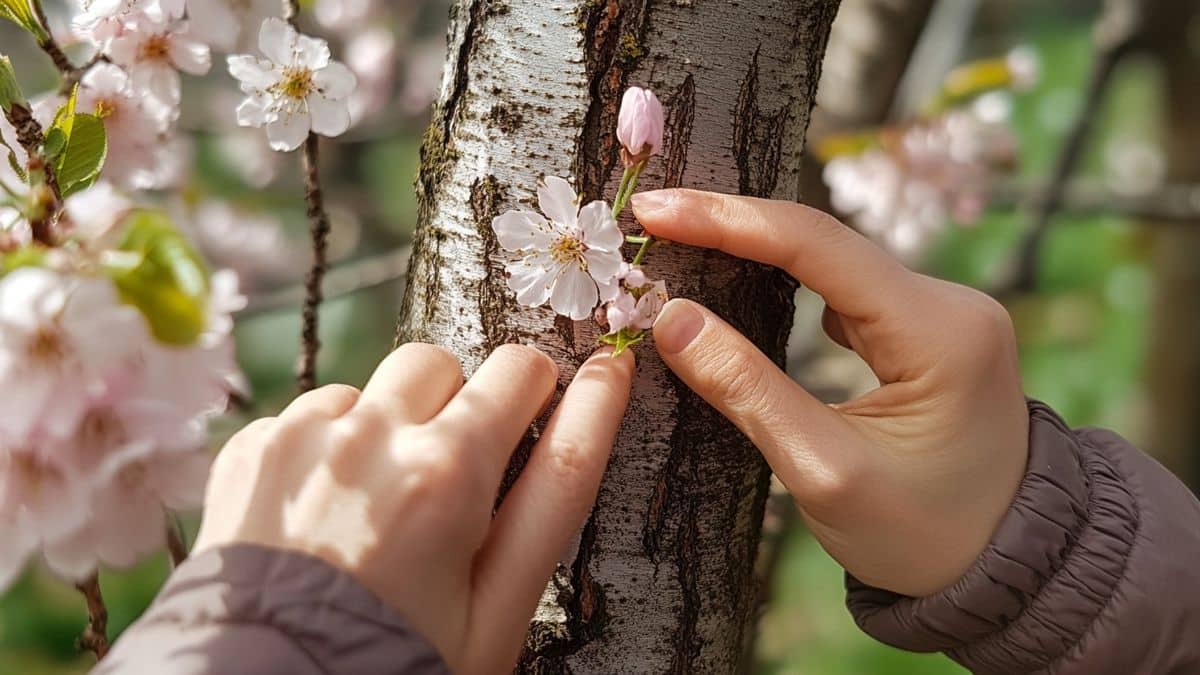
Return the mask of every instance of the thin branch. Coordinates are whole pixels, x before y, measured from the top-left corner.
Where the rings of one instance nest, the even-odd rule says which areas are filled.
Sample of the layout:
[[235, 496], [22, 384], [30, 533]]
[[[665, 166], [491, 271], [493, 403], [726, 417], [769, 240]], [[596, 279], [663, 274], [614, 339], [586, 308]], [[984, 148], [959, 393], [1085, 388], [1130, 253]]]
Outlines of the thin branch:
[[[319, 137], [310, 131], [303, 148], [303, 162], [305, 174], [305, 194], [313, 256], [312, 263], [305, 282], [306, 294], [302, 311], [301, 361], [297, 376], [298, 387], [303, 392], [315, 388], [317, 376], [317, 359], [320, 348], [319, 329], [319, 307], [322, 301], [322, 284], [327, 266], [327, 242], [330, 229], [330, 221], [324, 206], [320, 183], [319, 168]], [[284, 12], [290, 24], [298, 30], [298, 20], [300, 12], [299, 0], [283, 0]]]
[[77, 70], [55, 39], [47, 16], [44, 10], [41, 0], [31, 0], [31, 4], [44, 31], [46, 37], [38, 41], [39, 46], [51, 59], [56, 67], [64, 77], [70, 79], [76, 77]]
[[86, 601], [88, 614], [88, 622], [77, 643], [80, 649], [90, 651], [96, 656], [97, 661], [103, 659], [109, 651], [109, 643], [107, 633], [108, 613], [103, 598], [97, 574], [94, 574], [86, 580], [77, 584], [76, 588], [84, 595]]
[[33, 195], [35, 200], [29, 220], [32, 238], [45, 246], [54, 246], [53, 225], [57, 220], [62, 204], [62, 198], [52, 165], [46, 161], [42, 154], [44, 135], [42, 126], [35, 118], [31, 109], [22, 104], [14, 103], [6, 113], [6, 118], [14, 128], [18, 142], [27, 154], [27, 166], [31, 179], [38, 173], [44, 176], [45, 184], [41, 190], [35, 189]]
[[325, 210], [319, 179], [319, 140], [316, 134], [310, 132], [304, 147], [305, 191], [313, 255], [312, 263], [305, 282], [306, 295], [302, 311], [302, 346], [301, 367], [296, 378], [300, 391], [308, 391], [316, 387], [317, 357], [321, 346], [319, 335], [319, 307], [323, 299], [322, 284], [327, 267], [327, 244], [330, 227], [329, 218]]
[[[342, 297], [398, 280], [402, 280], [405, 276], [411, 251], [411, 247], [404, 247], [379, 255], [365, 258], [330, 268], [324, 283], [322, 297], [327, 300]], [[240, 320], [284, 310], [292, 309], [304, 302], [307, 290], [303, 284], [251, 295], [247, 307], [237, 314]]]
[[1140, 22], [1128, 18], [1137, 14], [1129, 9], [1128, 0], [1109, 0], [1097, 25], [1095, 36], [1095, 57], [1087, 83], [1084, 101], [1069, 130], [1065, 141], [1055, 161], [1053, 172], [1045, 191], [1032, 207], [1030, 226], [1019, 245], [1013, 275], [993, 291], [994, 295], [1002, 296], [1014, 292], [1031, 292], [1035, 284], [1040, 250], [1054, 216], [1063, 207], [1067, 187], [1080, 162], [1087, 142], [1117, 67], [1133, 45], [1140, 29]]
[[[1200, 184], [1167, 184], [1144, 193], [1126, 194], [1114, 191], [1098, 180], [1075, 179], [1065, 187], [1059, 212], [1075, 215], [1108, 214], [1162, 225], [1190, 225], [1200, 221]], [[999, 207], [1019, 207], [1032, 205], [1044, 193], [1044, 189], [1009, 181], [996, 183], [990, 191], [989, 205]]]

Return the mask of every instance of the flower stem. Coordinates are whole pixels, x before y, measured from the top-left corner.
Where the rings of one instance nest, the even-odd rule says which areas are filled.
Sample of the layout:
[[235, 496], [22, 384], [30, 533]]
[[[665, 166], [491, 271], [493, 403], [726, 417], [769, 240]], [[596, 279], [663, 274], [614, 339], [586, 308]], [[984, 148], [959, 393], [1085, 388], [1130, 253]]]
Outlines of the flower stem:
[[319, 140], [316, 134], [310, 132], [304, 147], [305, 192], [313, 255], [312, 263], [305, 282], [306, 295], [302, 312], [302, 359], [297, 381], [300, 391], [309, 391], [316, 387], [317, 356], [321, 346], [319, 335], [319, 307], [323, 299], [322, 285], [327, 267], [327, 242], [330, 229], [330, 222], [324, 206], [319, 176], [318, 159]]
[[109, 650], [107, 631], [108, 612], [101, 591], [97, 573], [75, 586], [85, 597], [88, 615], [88, 622], [83, 633], [78, 640], [79, 648], [92, 652], [98, 661], [104, 658]]
[[644, 238], [639, 249], [630, 266], [636, 267], [642, 263], [646, 255], [655, 242], [654, 237], [649, 235]]
[[646, 165], [646, 161], [642, 161], [633, 166], [626, 168], [616, 197], [614, 201], [613, 214], [614, 219], [618, 218], [623, 211], [633, 193], [636, 189], [640, 176]]

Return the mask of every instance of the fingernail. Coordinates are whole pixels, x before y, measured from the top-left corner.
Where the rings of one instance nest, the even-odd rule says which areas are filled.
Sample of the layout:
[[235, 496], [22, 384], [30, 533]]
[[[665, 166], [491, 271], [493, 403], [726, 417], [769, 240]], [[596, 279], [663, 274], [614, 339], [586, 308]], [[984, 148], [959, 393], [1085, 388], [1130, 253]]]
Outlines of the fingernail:
[[658, 348], [665, 354], [676, 354], [684, 350], [697, 336], [704, 326], [705, 321], [703, 315], [688, 302], [676, 299], [669, 302], [663, 309], [653, 327], [653, 335]]
[[667, 208], [674, 199], [675, 195], [674, 190], [656, 190], [644, 192], [636, 193], [632, 195], [630, 201], [635, 210], [647, 214]]

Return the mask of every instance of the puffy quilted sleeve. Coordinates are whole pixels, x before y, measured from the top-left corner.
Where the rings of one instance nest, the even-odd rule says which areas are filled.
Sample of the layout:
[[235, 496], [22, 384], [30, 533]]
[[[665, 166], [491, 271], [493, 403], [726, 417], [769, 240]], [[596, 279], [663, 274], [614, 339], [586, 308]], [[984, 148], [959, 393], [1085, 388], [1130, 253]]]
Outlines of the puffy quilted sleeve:
[[1114, 433], [1098, 430], [1073, 431], [1045, 405], [1031, 402], [1031, 444], [1027, 472], [1010, 509], [981, 557], [956, 584], [931, 597], [906, 597], [864, 585], [852, 577], [847, 577], [848, 606], [862, 630], [883, 642], [912, 651], [941, 651], [978, 674], [1044, 673], [1058, 675], [1179, 675], [1200, 673], [1200, 505], [1188, 489], [1166, 469]]

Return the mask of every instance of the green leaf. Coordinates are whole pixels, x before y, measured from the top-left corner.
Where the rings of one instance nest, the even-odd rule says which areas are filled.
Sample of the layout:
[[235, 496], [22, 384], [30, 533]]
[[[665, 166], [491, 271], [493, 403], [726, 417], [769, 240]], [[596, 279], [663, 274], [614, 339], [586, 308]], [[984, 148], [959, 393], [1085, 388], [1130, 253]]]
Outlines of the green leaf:
[[193, 344], [204, 331], [208, 323], [207, 308], [209, 289], [207, 271], [201, 258], [185, 238], [174, 226], [167, 215], [160, 211], [142, 210], [132, 212], [126, 219], [124, 236], [117, 250], [139, 256], [120, 256], [120, 262], [106, 265], [106, 270], [116, 285], [123, 301], [138, 308], [146, 318], [156, 339], [169, 345], [184, 346]]
[[27, 30], [40, 42], [48, 37], [45, 31], [36, 17], [30, 4], [29, 0], [0, 0], [0, 18], [6, 19]]
[[11, 111], [13, 104], [25, 104], [25, 99], [10, 60], [7, 56], [0, 54], [0, 109], [7, 113]]
[[64, 132], [59, 128], [51, 128], [46, 134], [44, 142], [44, 149], [47, 159], [53, 161], [59, 157], [67, 144], [68, 138]]
[[[52, 142], [63, 145], [55, 155], [54, 161], [58, 183], [64, 199], [73, 194], [89, 187], [97, 180], [103, 168], [107, 155], [107, 142], [105, 128], [102, 121], [93, 115], [85, 114], [76, 114], [70, 117], [69, 130], [65, 132], [65, 143], [56, 139]], [[62, 129], [55, 126], [52, 131]], [[52, 149], [47, 147], [47, 153]]]
[[40, 267], [44, 265], [46, 250], [40, 246], [24, 246], [0, 256], [0, 275], [7, 274], [18, 268], [27, 267]]
[[10, 166], [16, 175], [20, 177], [23, 182], [28, 182], [28, 176], [25, 170], [21, 165], [14, 151], [10, 147], [8, 155], [8, 159]]
[[617, 333], [601, 336], [598, 340], [600, 343], [609, 345], [614, 347], [612, 354], [612, 358], [618, 357], [626, 350], [644, 341], [646, 335], [646, 331], [631, 331], [628, 329], [623, 329]]

